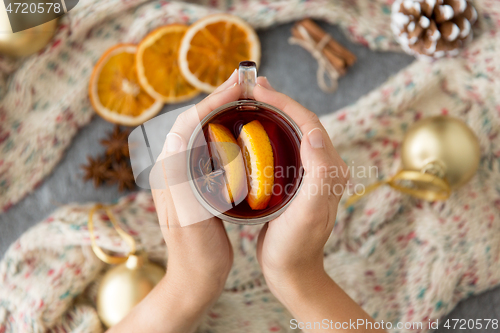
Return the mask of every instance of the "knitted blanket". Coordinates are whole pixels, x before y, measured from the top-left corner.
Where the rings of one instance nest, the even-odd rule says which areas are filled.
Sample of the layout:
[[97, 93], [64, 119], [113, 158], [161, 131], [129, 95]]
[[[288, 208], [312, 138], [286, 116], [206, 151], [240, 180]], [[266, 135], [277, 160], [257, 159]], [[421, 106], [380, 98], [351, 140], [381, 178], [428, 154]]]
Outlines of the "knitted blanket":
[[[340, 208], [337, 223], [325, 249], [325, 268], [340, 286], [376, 319], [393, 323], [422, 322], [423, 329], [393, 329], [394, 332], [429, 331], [428, 323], [446, 315], [462, 298], [482, 292], [500, 283], [500, 71], [500, 4], [494, 0], [476, 1], [481, 23], [481, 33], [459, 57], [431, 62], [417, 61], [354, 105], [321, 119], [340, 153], [351, 169], [352, 182], [367, 184], [395, 173], [400, 168], [399, 147], [407, 127], [419, 119], [438, 114], [449, 114], [463, 119], [479, 137], [482, 155], [478, 172], [470, 182], [458, 190], [445, 202], [430, 203], [410, 198], [383, 186], [349, 209]], [[215, 10], [188, 4], [153, 1], [136, 8], [140, 1], [109, 1], [81, 2], [66, 18], [51, 47], [23, 63], [15, 73], [2, 102], [2, 137], [9, 133], [1, 144], [0, 185], [2, 206], [18, 200], [51, 170], [77, 128], [87, 122], [91, 116], [85, 85], [91, 66], [105, 48], [119, 41], [136, 41], [154, 26], [175, 20], [192, 21]], [[90, 205], [66, 205], [26, 233], [10, 247], [0, 265], [0, 332], [43, 332], [47, 330], [77, 332], [99, 332], [103, 331], [93, 306], [96, 285], [106, 266], [95, 257], [90, 249], [87, 222]], [[255, 257], [255, 242], [260, 227], [226, 224], [235, 253], [234, 265], [223, 294], [202, 323], [199, 332], [290, 332], [290, 315], [268, 290]], [[310, 15], [339, 23], [352, 38], [371, 47], [387, 50], [395, 47], [389, 27], [390, 1], [287, 1], [228, 3], [230, 11], [243, 17], [257, 28]], [[121, 199], [113, 209], [123, 227], [153, 259], [165, 261], [167, 256], [150, 193], [140, 192]], [[95, 217], [98, 244], [105, 249], [124, 252], [127, 248], [103, 215]], [[359, 167], [377, 166], [377, 173], [368, 178]], [[19, 182], [28, 172], [31, 178], [28, 184]], [[41, 133], [38, 140], [27, 132]], [[50, 89], [44, 86], [52, 79]]]

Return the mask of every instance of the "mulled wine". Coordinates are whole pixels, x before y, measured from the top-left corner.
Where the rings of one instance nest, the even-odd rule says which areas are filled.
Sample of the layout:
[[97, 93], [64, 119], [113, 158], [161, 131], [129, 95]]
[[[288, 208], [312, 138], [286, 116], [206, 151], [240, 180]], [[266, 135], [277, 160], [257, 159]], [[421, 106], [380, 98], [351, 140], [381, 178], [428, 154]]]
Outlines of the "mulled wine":
[[203, 201], [226, 220], [244, 223], [258, 223], [263, 222], [287, 205], [298, 191], [302, 180], [303, 174], [300, 157], [300, 131], [284, 113], [263, 103], [249, 100], [235, 102], [205, 119], [201, 128], [194, 139], [190, 155], [190, 172], [196, 189]]

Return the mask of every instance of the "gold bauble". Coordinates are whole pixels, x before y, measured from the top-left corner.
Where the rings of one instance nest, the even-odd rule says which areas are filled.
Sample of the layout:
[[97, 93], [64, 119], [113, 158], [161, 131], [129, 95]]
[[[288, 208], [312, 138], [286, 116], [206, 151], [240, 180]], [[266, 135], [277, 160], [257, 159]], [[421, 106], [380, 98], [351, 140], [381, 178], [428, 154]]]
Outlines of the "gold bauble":
[[461, 120], [448, 116], [435, 116], [416, 122], [408, 131], [403, 141], [401, 149], [401, 154], [403, 170], [407, 170], [425, 172], [431, 173], [447, 181], [451, 189], [457, 188], [469, 181], [475, 173], [478, 167], [480, 158], [480, 147], [477, 137], [471, 129]]
[[23, 57], [37, 52], [46, 46], [53, 36], [57, 26], [57, 19], [55, 19], [35, 27], [14, 33], [12, 31], [8, 17], [4, 6], [0, 6], [0, 53], [12, 57]]
[[383, 185], [387, 185], [400, 192], [421, 199], [429, 201], [447, 200], [450, 196], [452, 189], [456, 189], [470, 180], [476, 172], [480, 161], [480, 148], [477, 136], [473, 132], [465, 123], [458, 119], [447, 116], [434, 116], [417, 122], [409, 129], [404, 138], [401, 148], [402, 169], [392, 176], [367, 186], [363, 193], [353, 195], [345, 202], [345, 206], [349, 207], [363, 197]]
[[104, 276], [99, 286], [97, 297], [97, 311], [100, 318], [107, 327], [111, 327], [121, 321], [130, 311], [135, 306], [145, 297], [165, 275], [165, 270], [160, 266], [151, 262], [143, 255], [137, 255], [133, 254], [128, 257], [126, 262], [110, 269]]

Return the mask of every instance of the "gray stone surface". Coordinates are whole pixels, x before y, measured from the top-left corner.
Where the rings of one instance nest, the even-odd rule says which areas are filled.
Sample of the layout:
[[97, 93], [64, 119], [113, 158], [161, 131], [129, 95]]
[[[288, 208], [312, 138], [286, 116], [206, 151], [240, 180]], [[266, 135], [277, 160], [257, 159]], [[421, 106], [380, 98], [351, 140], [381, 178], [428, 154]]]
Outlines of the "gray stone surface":
[[[362, 46], [350, 43], [336, 27], [322, 24], [335, 38], [357, 55], [358, 61], [339, 82], [339, 88], [336, 93], [328, 95], [320, 91], [316, 83], [316, 74], [317, 64], [307, 52], [297, 46], [290, 46], [287, 41], [291, 25], [282, 25], [259, 33], [262, 44], [263, 55], [259, 73], [267, 78], [276, 89], [289, 95], [319, 115], [323, 115], [355, 102], [362, 96], [379, 86], [389, 77], [412, 62], [413, 58], [402, 54], [374, 52]], [[23, 232], [47, 216], [60, 205], [72, 202], [87, 202], [91, 201], [112, 202], [122, 196], [115, 187], [102, 187], [96, 190], [91, 183], [83, 183], [80, 165], [85, 163], [87, 154], [94, 156], [103, 152], [99, 142], [113, 126], [96, 116], [91, 122], [78, 133], [60, 163], [38, 188], [6, 213], [0, 215], [0, 258], [4, 254], [10, 244], [16, 240]], [[462, 302], [447, 318], [466, 319], [500, 319], [500, 288]], [[174, 109], [200, 100], [204, 96], [199, 96], [197, 99], [184, 104], [166, 106], [165, 111]], [[447, 329], [442, 327], [437, 332], [465, 332], [459, 329]], [[491, 328], [487, 330], [464, 330], [468, 332], [499, 332]]]

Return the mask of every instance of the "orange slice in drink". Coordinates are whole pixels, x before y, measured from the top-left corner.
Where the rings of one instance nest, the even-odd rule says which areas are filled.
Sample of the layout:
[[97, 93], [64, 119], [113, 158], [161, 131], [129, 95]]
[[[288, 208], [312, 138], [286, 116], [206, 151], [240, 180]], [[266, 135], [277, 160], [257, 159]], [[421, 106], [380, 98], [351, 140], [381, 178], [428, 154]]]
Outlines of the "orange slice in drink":
[[182, 75], [194, 86], [205, 92], [210, 93], [226, 80], [238, 66], [240, 61], [249, 60], [254, 61], [259, 65], [261, 48], [259, 39], [254, 29], [239, 17], [228, 14], [215, 14], [202, 18], [189, 27], [182, 39], [179, 51], [179, 64]]
[[243, 126], [240, 134], [238, 138], [238, 143], [244, 156], [246, 169], [248, 189], [247, 202], [253, 210], [260, 210], [266, 208], [272, 195], [272, 190], [274, 183], [274, 159], [272, 147], [267, 133], [262, 125], [257, 119]]
[[135, 126], [141, 124], [154, 116], [161, 110], [163, 103], [148, 94], [139, 84], [135, 68], [135, 60], [136, 46], [132, 44], [119, 44], [106, 51], [94, 67], [89, 84], [89, 96], [92, 106], [99, 115], [110, 122], [128, 126]]
[[246, 184], [245, 167], [240, 148], [236, 140], [230, 131], [224, 125], [208, 123], [209, 146], [212, 156], [214, 156], [218, 159], [224, 170], [224, 175], [227, 190], [223, 194], [228, 203], [234, 202], [236, 204], [242, 201], [246, 195]]
[[172, 24], [158, 28], [147, 35], [138, 46], [136, 57], [137, 65], [137, 74], [141, 85], [150, 95], [169, 103], [181, 102], [192, 98], [200, 92], [186, 81], [181, 74], [177, 63], [178, 59], [178, 51], [181, 39], [187, 29], [187, 25], [177, 24]]

